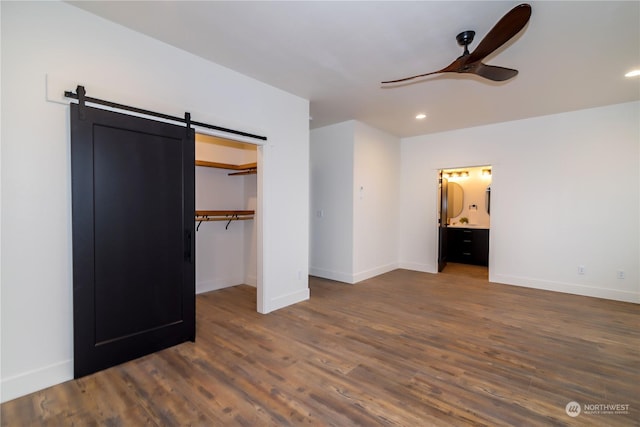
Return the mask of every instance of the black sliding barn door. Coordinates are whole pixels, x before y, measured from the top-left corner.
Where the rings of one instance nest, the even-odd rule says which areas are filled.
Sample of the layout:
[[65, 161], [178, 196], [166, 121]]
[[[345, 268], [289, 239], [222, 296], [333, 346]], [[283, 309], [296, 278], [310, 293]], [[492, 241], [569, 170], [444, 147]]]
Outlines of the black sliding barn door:
[[71, 134], [73, 261], [74, 345], [74, 374], [77, 378], [185, 341], [195, 339], [195, 322], [194, 167], [194, 132], [189, 128], [98, 109], [71, 104]]

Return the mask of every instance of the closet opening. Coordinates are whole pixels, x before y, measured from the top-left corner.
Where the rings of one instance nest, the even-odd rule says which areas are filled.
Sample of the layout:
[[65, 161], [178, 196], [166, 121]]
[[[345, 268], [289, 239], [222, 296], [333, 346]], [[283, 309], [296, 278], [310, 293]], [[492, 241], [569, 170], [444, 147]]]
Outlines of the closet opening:
[[259, 252], [260, 228], [260, 153], [262, 146], [218, 136], [196, 133], [195, 144], [195, 179], [196, 265], [196, 294], [242, 285], [254, 286], [259, 296], [262, 279], [259, 266], [261, 257]]
[[490, 227], [492, 167], [488, 165], [480, 166], [448, 168], [439, 171], [438, 211], [438, 272], [459, 276], [464, 276], [488, 280], [489, 256], [489, 239]]

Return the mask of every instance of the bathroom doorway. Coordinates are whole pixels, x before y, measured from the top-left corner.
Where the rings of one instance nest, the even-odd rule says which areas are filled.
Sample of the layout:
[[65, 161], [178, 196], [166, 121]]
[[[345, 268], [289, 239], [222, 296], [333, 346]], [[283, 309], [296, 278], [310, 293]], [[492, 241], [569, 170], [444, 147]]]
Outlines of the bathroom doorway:
[[488, 280], [491, 197], [492, 166], [488, 165], [441, 169], [439, 172], [438, 211], [438, 272], [442, 273], [483, 279]]

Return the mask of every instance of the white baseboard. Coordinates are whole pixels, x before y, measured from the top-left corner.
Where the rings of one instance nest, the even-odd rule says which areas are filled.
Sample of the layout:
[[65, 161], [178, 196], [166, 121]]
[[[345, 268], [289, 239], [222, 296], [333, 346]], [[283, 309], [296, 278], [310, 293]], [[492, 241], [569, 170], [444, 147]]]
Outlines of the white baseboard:
[[2, 379], [0, 386], [0, 402], [5, 402], [67, 381], [73, 379], [73, 360], [69, 360]]
[[250, 286], [257, 287], [257, 276], [253, 275], [248, 275], [245, 277], [245, 281], [243, 283]]
[[244, 277], [228, 277], [226, 278], [219, 278], [214, 280], [210, 280], [202, 281], [196, 283], [196, 294], [212, 291], [242, 284], [245, 282]]
[[309, 268], [309, 275], [324, 278], [349, 284], [354, 284], [367, 279], [392, 271], [400, 267], [397, 263], [390, 264], [378, 267], [365, 271], [353, 274], [333, 271], [312, 267]]
[[351, 284], [355, 283], [351, 274], [322, 269], [313, 267], [309, 267], [309, 274], [312, 276], [324, 278], [345, 283]]
[[394, 263], [390, 264], [354, 274], [352, 280], [354, 281], [351, 283], [357, 283], [364, 280], [386, 273], [394, 270], [398, 268], [398, 264]]
[[437, 269], [435, 265], [417, 263], [409, 262], [399, 262], [399, 268], [414, 271], [429, 273], [437, 273]]
[[497, 274], [490, 274], [489, 281], [498, 283], [559, 292], [578, 295], [628, 302], [635, 303], [640, 303], [640, 293], [613, 289], [586, 286], [572, 283], [555, 282], [526, 277]]
[[308, 300], [310, 296], [310, 292], [308, 287], [305, 289], [288, 294], [273, 298], [268, 301], [268, 307], [264, 310], [263, 314], [265, 314], [285, 307], [291, 305], [304, 301]]

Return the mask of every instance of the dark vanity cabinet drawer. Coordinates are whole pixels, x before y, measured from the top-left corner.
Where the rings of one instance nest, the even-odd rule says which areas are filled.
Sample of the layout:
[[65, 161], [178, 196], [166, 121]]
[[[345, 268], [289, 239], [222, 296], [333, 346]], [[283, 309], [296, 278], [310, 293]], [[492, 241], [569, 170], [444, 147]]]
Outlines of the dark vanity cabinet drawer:
[[489, 238], [489, 229], [455, 228], [448, 228], [447, 232], [448, 238], [448, 253], [447, 260], [451, 262], [488, 266]]

